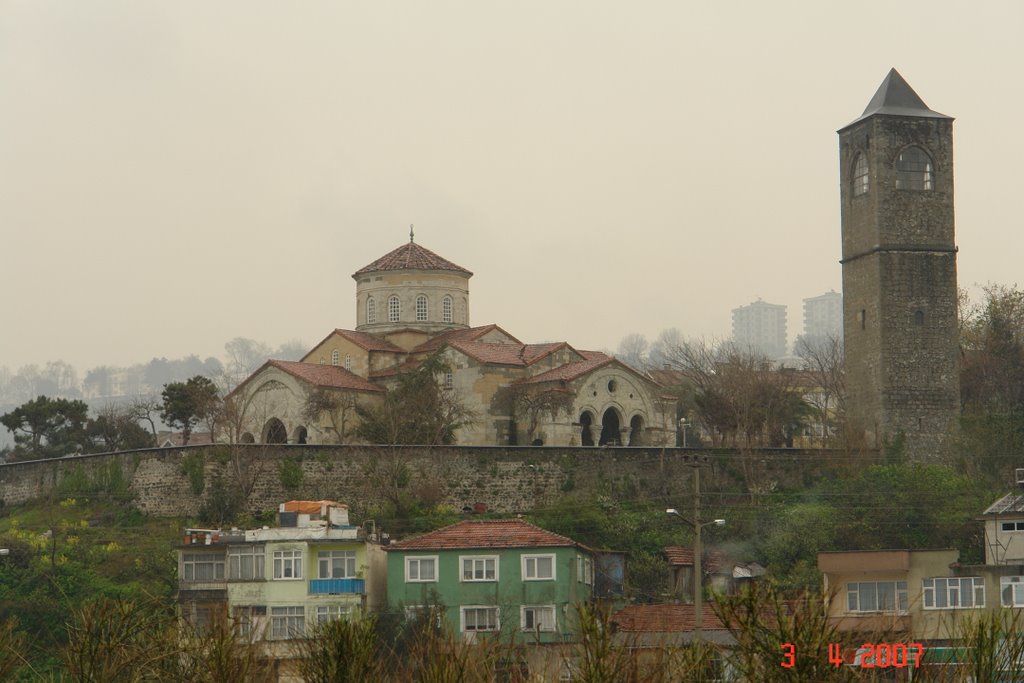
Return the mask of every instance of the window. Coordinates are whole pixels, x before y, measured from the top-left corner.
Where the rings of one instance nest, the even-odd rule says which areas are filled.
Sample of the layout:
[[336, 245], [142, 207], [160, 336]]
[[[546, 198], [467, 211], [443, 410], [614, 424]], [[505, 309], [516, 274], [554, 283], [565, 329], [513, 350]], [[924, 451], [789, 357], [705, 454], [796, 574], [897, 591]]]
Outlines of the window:
[[274, 574], [274, 579], [302, 579], [302, 550], [284, 550], [273, 552]]
[[303, 606], [290, 606], [286, 607], [271, 607], [271, 638], [276, 639], [283, 639], [300, 637], [304, 635], [305, 628], [304, 610]]
[[239, 636], [245, 639], [259, 639], [263, 627], [266, 610], [266, 606], [235, 606], [232, 611], [232, 615], [234, 623], [238, 630]]
[[914, 326], [923, 326], [924, 322], [924, 312], [921, 310], [916, 310], [914, 313]]
[[1024, 531], [1024, 521], [1018, 521], [1014, 522], [1001, 522], [1001, 530], [1010, 532], [1017, 531]]
[[265, 562], [264, 545], [233, 548], [228, 549], [228, 575], [231, 580], [244, 580], [265, 579]]
[[522, 575], [524, 580], [553, 580], [555, 577], [555, 555], [524, 555], [522, 559]]
[[346, 354], [344, 364], [345, 370], [351, 371], [352, 367], [352, 358], [350, 354]]
[[336, 349], [332, 351], [331, 358], [331, 365], [335, 366], [339, 365], [340, 359], [340, 352]]
[[587, 557], [579, 556], [577, 558], [577, 581], [581, 582], [587, 585], [593, 585], [593, 560]]
[[923, 585], [923, 603], [924, 609], [960, 609], [981, 608], [985, 607], [985, 599], [984, 580], [980, 577], [924, 578]]
[[372, 297], [367, 300], [367, 310], [366, 315], [368, 324], [374, 324], [376, 321], [376, 308], [374, 299]]
[[351, 608], [349, 605], [322, 605], [316, 607], [316, 624], [322, 624], [326, 622], [345, 618], [349, 615]]
[[404, 615], [407, 623], [414, 623], [426, 625], [432, 622], [439, 628], [442, 626], [443, 610], [436, 605], [406, 605], [404, 608]]
[[451, 296], [445, 296], [442, 301], [442, 316], [443, 322], [448, 323], [453, 322], [453, 304]]
[[499, 630], [498, 607], [464, 607], [461, 609], [462, 625], [462, 631], [467, 632], [494, 631]]
[[184, 553], [183, 557], [182, 578], [187, 581], [210, 581], [225, 580], [225, 560], [224, 555], [217, 553]]
[[400, 319], [401, 307], [400, 302], [397, 296], [392, 296], [388, 298], [388, 322], [398, 322]]
[[523, 606], [521, 609], [521, 629], [524, 631], [556, 631], [555, 605], [544, 605], [542, 606]]
[[477, 581], [497, 581], [497, 556], [479, 556], [477, 557], [460, 557], [462, 569], [462, 581], [466, 582]]
[[1001, 576], [1000, 582], [1001, 603], [1002, 607], [1024, 607], [1024, 576]]
[[426, 321], [428, 312], [428, 303], [426, 295], [420, 295], [416, 297], [415, 308], [416, 321]]
[[928, 191], [933, 190], [933, 169], [932, 160], [924, 150], [916, 146], [910, 146], [901, 153], [896, 162], [897, 177], [896, 182], [896, 189]]
[[444, 389], [453, 389], [453, 372], [450, 370], [446, 370], [444, 377]]
[[865, 155], [862, 153], [857, 155], [854, 167], [853, 178], [853, 196], [859, 196], [867, 193], [869, 186], [868, 166]]
[[356, 577], [356, 559], [354, 551], [332, 550], [334, 551], [319, 551], [318, 556], [319, 579], [339, 579]]
[[852, 582], [848, 584], [848, 612], [877, 612], [881, 611], [904, 613], [908, 608], [907, 581], [880, 581], [878, 582]]
[[437, 580], [437, 556], [431, 557], [407, 557], [405, 562], [406, 576], [405, 578], [406, 582], [433, 582]]

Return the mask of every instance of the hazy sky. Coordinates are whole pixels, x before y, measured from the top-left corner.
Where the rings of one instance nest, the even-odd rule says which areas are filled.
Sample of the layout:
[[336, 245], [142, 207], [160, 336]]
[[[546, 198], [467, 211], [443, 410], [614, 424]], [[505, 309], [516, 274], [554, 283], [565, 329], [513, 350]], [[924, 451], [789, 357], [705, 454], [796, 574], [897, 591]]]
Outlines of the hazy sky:
[[624, 334], [678, 327], [691, 336], [725, 336], [730, 331], [730, 309], [759, 298], [789, 305], [790, 339], [802, 329], [800, 301], [840, 286], [837, 129], [858, 117], [891, 66], [895, 66], [931, 108], [954, 117], [960, 284], [1021, 281], [1020, 164], [1024, 149], [1019, 120], [1024, 109], [1024, 2], [637, 2], [579, 1], [165, 2], [0, 0], [0, 366], [64, 359], [79, 367], [140, 362], [155, 356], [221, 355], [224, 341], [242, 335], [275, 344], [298, 337], [311, 345], [335, 327], [354, 327], [354, 271], [406, 241], [413, 222], [418, 243], [471, 270], [471, 322], [497, 322], [524, 341], [566, 340], [580, 348], [614, 348]]

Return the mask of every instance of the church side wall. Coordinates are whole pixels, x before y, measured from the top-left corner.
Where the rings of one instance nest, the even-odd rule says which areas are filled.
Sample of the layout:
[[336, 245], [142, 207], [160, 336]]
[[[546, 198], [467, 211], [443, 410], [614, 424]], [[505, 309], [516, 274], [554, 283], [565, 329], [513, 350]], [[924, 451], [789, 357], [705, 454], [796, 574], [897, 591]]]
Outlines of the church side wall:
[[742, 457], [761, 464], [766, 480], [799, 483], [822, 475], [833, 459], [849, 454], [791, 449], [777, 449], [742, 455], [725, 451], [697, 451], [693, 449], [610, 448], [287, 446], [217, 445], [104, 454], [0, 465], [0, 499], [6, 506], [74, 494], [73, 484], [102, 490], [105, 482], [126, 481], [136, 507], [144, 513], [161, 516], [195, 516], [219, 477], [228, 487], [243, 483], [249, 487], [248, 508], [253, 511], [276, 509], [279, 503], [291, 499], [335, 499], [348, 503], [359, 516], [387, 500], [399, 487], [428, 502], [440, 502], [459, 509], [483, 502], [491, 512], [510, 514], [547, 506], [569, 493], [587, 496], [596, 494], [662, 496], [683, 500], [689, 495], [693, 458], [707, 458], [705, 483], [709, 489], [743, 491]]

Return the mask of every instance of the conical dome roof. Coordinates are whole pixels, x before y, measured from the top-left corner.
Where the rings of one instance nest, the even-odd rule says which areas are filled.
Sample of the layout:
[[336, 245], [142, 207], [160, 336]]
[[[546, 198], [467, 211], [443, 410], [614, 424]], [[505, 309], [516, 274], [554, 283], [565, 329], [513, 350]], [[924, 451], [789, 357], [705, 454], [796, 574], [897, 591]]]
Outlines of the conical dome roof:
[[463, 273], [468, 277], [474, 274], [470, 271], [411, 241], [397, 248], [355, 272], [351, 277], [356, 278], [374, 272], [400, 270], [434, 270], [451, 271]]

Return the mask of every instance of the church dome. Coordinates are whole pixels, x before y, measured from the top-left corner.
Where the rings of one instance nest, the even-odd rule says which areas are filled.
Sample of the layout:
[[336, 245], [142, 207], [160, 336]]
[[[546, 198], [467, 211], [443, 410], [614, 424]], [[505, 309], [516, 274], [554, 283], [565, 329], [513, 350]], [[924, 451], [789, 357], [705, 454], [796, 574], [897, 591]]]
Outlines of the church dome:
[[352, 276], [356, 281], [357, 330], [378, 334], [405, 329], [419, 330], [431, 334], [453, 329], [469, 327], [468, 282], [472, 272], [415, 243], [411, 232], [409, 241], [355, 272]]

